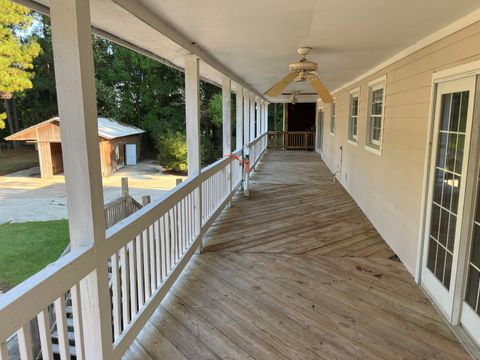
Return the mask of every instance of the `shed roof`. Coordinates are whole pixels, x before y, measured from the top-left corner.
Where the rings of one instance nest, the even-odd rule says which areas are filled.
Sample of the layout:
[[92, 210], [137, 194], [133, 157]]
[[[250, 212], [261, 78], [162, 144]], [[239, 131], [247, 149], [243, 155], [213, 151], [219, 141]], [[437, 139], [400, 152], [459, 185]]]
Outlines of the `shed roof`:
[[[145, 131], [139, 128], [120, 122], [116, 120], [102, 117], [98, 118], [98, 132], [99, 136], [108, 140], [123, 137], [144, 133]], [[4, 139], [8, 141], [36, 141], [36, 133], [34, 129], [44, 126], [50, 123], [60, 123], [60, 117], [54, 117], [13, 134]]]

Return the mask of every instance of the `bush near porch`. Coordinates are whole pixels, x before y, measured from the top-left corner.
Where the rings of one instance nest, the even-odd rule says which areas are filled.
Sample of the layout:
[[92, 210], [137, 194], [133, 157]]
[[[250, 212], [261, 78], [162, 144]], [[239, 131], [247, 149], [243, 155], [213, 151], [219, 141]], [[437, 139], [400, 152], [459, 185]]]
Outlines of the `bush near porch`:
[[52, 221], [26, 222], [24, 223], [10, 223], [0, 224], [0, 290], [5, 291], [15, 286], [56, 260], [62, 253], [66, 247], [69, 241], [68, 228], [68, 220], [54, 220]]

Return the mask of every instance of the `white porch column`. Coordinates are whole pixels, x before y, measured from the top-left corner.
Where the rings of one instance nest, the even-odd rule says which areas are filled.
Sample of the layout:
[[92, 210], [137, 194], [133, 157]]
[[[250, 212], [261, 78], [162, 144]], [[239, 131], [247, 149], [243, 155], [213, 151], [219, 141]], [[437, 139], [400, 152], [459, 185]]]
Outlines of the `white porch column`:
[[248, 90], [245, 90], [244, 95], [244, 122], [243, 126], [244, 130], [244, 135], [243, 140], [244, 144], [244, 153], [245, 155], [249, 155], [249, 150], [248, 145], [250, 142], [250, 94]]
[[62, 148], [67, 197], [70, 239], [72, 251], [84, 247], [92, 246], [100, 250], [94, 252], [96, 270], [80, 282], [82, 317], [84, 330], [85, 353], [78, 356], [88, 359], [110, 359], [112, 351], [112, 330], [110, 296], [108, 281], [108, 265], [106, 259], [102, 259], [101, 247], [105, 241], [105, 223], [102, 181], [99, 149], [94, 66], [91, 39], [90, 0], [50, 0], [50, 11], [58, 106], [61, 123]]
[[259, 105], [260, 109], [259, 108], [260, 116], [259, 133], [259, 135], [263, 134], [264, 124], [264, 100], [260, 99], [259, 101]]
[[269, 103], [267, 102], [265, 102], [264, 111], [264, 132], [268, 132], [268, 117]]
[[249, 118], [250, 136], [250, 141], [252, 141], [254, 140], [256, 136], [255, 135], [255, 95], [251, 93], [250, 96], [250, 114]]
[[[200, 131], [200, 108], [199, 89], [200, 85], [199, 74], [199, 58], [194, 55], [185, 55], [185, 92], [186, 126], [187, 148], [188, 177], [191, 178], [199, 175], [201, 171], [201, 154]], [[200, 234], [201, 230], [202, 216], [201, 210], [202, 198], [201, 186], [194, 191], [195, 215], [195, 234]], [[202, 243], [199, 244], [198, 251], [202, 251]]]
[[237, 90], [236, 93], [236, 150], [242, 149], [243, 147], [243, 88], [239, 85]]
[[256, 131], [257, 137], [261, 135], [262, 116], [262, 100], [258, 97], [256, 97], [256, 120], [257, 118], [256, 125]]
[[223, 126], [223, 155], [229, 154], [232, 152], [231, 147], [231, 80], [225, 76], [222, 80], [222, 104]]
[[200, 131], [200, 111], [199, 88], [199, 60], [197, 56], [193, 55], [187, 55], [185, 58], [185, 95], [186, 117], [187, 154], [188, 172], [188, 177], [193, 177], [199, 174], [201, 169]]

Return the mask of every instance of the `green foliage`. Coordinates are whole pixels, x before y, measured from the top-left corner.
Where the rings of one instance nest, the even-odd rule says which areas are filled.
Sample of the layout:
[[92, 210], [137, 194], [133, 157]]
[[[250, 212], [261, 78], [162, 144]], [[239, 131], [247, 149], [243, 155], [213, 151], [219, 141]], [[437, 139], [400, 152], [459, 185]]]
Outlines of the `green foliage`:
[[34, 15], [35, 21], [30, 29], [31, 37], [40, 45], [42, 50], [40, 54], [33, 62], [33, 66], [36, 75], [32, 80], [32, 88], [27, 90], [22, 93], [17, 95], [16, 99], [18, 115], [23, 128], [33, 125], [57, 115], [58, 115], [56, 94], [54, 70], [52, 45], [51, 38], [50, 20], [47, 16], [36, 13]]
[[6, 113], [0, 113], [0, 130], [5, 128], [5, 121], [7, 117]]
[[[97, 36], [92, 36], [92, 41], [96, 76], [97, 106], [99, 115], [112, 118], [141, 128], [147, 131], [143, 138], [143, 151], [158, 158], [163, 166], [180, 171], [186, 171], [186, 155], [184, 141], [186, 128], [185, 119], [184, 74], [178, 70]], [[43, 52], [32, 62], [37, 76], [32, 79], [33, 87], [17, 97], [17, 109], [23, 127], [33, 125], [58, 114], [56, 96], [50, 22], [47, 16], [35, 14], [35, 20], [30, 28], [29, 37], [40, 45]], [[222, 157], [222, 108], [221, 91], [217, 86], [201, 81], [200, 87], [202, 163], [208, 164]]]
[[200, 84], [201, 116], [201, 125], [200, 129], [201, 135], [201, 140], [202, 162], [205, 165], [215, 162], [223, 156], [222, 151], [222, 96], [220, 88], [207, 82], [201, 81]]
[[158, 151], [158, 160], [166, 169], [181, 172], [185, 172], [188, 170], [187, 163], [187, 151], [186, 138], [185, 134], [182, 133], [178, 132], [163, 132], [165, 133], [157, 132], [155, 135], [155, 141]]
[[268, 118], [268, 129], [271, 131], [282, 131], [283, 127], [283, 104], [277, 103], [273, 103], [269, 105]]
[[209, 110], [212, 124], [216, 127], [221, 127], [223, 122], [222, 100], [222, 94], [220, 93], [216, 93], [210, 98], [209, 103]]
[[33, 38], [23, 39], [16, 35], [16, 31], [26, 30], [30, 25], [32, 21], [32, 17], [29, 10], [8, 0], [0, 0], [0, 94], [4, 97], [8, 97], [14, 92], [19, 92], [32, 87], [31, 79], [34, 73], [30, 71], [33, 67], [32, 60], [38, 56], [40, 52], [40, 46]]
[[69, 242], [68, 225], [67, 220], [54, 220], [56, 221], [13, 223], [0, 224], [0, 285], [9, 288], [13, 287], [37, 272], [53, 261], [57, 260]]

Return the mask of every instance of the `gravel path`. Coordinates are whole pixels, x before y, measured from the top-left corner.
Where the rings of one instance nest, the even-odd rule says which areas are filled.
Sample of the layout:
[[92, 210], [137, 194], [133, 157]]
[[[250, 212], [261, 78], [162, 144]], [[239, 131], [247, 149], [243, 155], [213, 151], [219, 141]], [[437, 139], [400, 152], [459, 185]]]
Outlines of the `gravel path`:
[[[11, 222], [42, 221], [67, 218], [67, 199], [65, 189], [65, 180], [63, 175], [57, 175], [51, 178], [39, 178], [39, 168], [37, 167], [0, 177], [0, 223]], [[121, 196], [121, 177], [128, 177], [130, 193], [140, 203], [143, 195], [150, 195], [153, 200], [174, 187], [177, 179], [185, 177], [164, 173], [162, 168], [153, 161], [143, 161], [134, 166], [127, 166], [116, 172], [111, 176], [103, 178], [104, 196], [104, 202], [107, 203], [116, 199]]]

